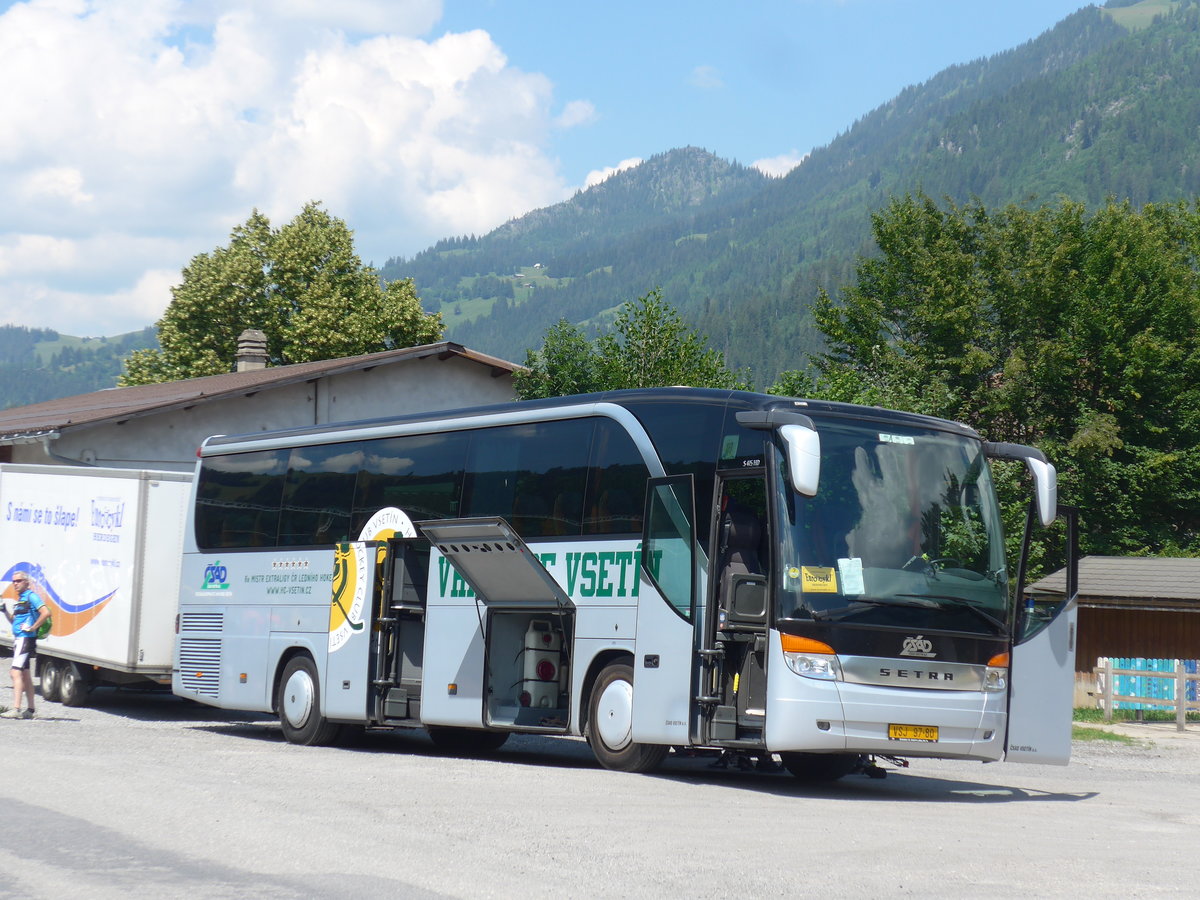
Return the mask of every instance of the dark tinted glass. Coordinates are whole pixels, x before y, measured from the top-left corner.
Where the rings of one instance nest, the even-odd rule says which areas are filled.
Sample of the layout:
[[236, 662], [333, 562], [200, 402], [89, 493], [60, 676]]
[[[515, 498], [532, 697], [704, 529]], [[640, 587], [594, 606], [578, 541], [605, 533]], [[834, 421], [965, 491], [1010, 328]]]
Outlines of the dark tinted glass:
[[646, 481], [649, 475], [641, 455], [626, 431], [612, 419], [598, 419], [587, 492], [583, 530], [587, 534], [624, 534], [641, 532]]
[[593, 421], [578, 419], [486, 429], [473, 433], [464, 498], [464, 516], [501, 516], [511, 523], [516, 531], [524, 537], [577, 535], [579, 531]]
[[465, 457], [470, 435], [460, 432], [382, 439], [363, 443], [364, 460], [355, 495], [352, 534], [357, 535], [373, 514], [383, 508], [394, 507], [404, 511], [412, 521], [459, 516]]
[[275, 546], [277, 537], [281, 499], [287, 467], [288, 450], [275, 450], [210, 457], [203, 462], [199, 478], [195, 523], [197, 546], [203, 550], [226, 548]]
[[708, 540], [716, 464], [722, 453], [724, 441], [723, 428], [726, 411], [726, 404], [661, 402], [628, 403], [628, 408], [636, 415], [648, 433], [668, 474], [693, 474], [695, 478], [696, 500], [696, 525], [699, 538], [704, 542]]
[[282, 546], [330, 544], [351, 539], [349, 529], [356, 478], [364, 462], [365, 455], [362, 443], [354, 442], [296, 448], [292, 450], [283, 494], [278, 543]]

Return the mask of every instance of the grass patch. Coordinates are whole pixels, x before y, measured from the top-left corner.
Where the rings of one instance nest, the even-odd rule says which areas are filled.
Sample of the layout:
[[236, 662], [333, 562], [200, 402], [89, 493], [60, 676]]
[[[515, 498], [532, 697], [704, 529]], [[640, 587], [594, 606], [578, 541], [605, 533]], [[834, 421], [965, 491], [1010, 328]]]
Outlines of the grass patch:
[[1130, 31], [1136, 31], [1151, 25], [1155, 16], [1161, 15], [1171, 12], [1179, 5], [1177, 0], [1142, 0], [1142, 2], [1126, 7], [1100, 10], [1118, 24]]
[[[1140, 718], [1137, 710], [1115, 709], [1112, 714], [1112, 723], [1167, 722], [1173, 723], [1177, 720], [1174, 710], [1165, 708], [1158, 710], [1150, 709], [1142, 710]], [[1077, 722], [1098, 724], [1104, 722], [1104, 710], [1092, 707], [1085, 708], [1075, 708], [1073, 712], [1073, 721]], [[1187, 723], [1200, 723], [1200, 713], [1188, 712], [1186, 718]]]
[[1104, 729], [1077, 725], [1072, 725], [1072, 740], [1084, 742], [1104, 742], [1120, 744], [1130, 746], [1145, 746], [1144, 742], [1135, 738], [1111, 732]]

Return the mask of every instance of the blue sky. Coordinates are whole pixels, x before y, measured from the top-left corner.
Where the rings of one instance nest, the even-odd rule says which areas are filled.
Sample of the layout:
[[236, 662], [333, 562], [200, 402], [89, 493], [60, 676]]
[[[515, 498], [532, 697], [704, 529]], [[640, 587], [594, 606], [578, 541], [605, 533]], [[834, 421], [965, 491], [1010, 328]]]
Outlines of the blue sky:
[[595, 120], [556, 135], [552, 147], [568, 180], [579, 182], [592, 170], [690, 144], [748, 165], [766, 159], [795, 159], [835, 138], [859, 117], [890, 99], [906, 86], [921, 83], [948, 66], [1003, 52], [1031, 39], [1088, 3], [1076, 0], [766, 0], [736, 5], [708, 0], [660, 3], [617, 0], [598, 6], [539, 0], [464, 0], [448, 3], [436, 32], [483, 28], [518, 68], [545, 73], [553, 83], [557, 103], [583, 98], [595, 107]]
[[550, 0], [86, 0], [0, 2], [0, 215], [0, 322], [94, 336], [115, 334], [154, 324], [189, 258], [227, 243], [230, 230], [257, 208], [281, 226], [313, 198], [354, 228], [359, 254], [369, 263], [417, 253], [443, 236], [486, 232], [511, 218], [564, 199], [612, 171], [673, 148], [689, 145], [780, 175], [881, 103], [948, 66], [1017, 47], [1086, 4], [1075, 0], [766, 0], [739, 5], [706, 1], [585, 4]]

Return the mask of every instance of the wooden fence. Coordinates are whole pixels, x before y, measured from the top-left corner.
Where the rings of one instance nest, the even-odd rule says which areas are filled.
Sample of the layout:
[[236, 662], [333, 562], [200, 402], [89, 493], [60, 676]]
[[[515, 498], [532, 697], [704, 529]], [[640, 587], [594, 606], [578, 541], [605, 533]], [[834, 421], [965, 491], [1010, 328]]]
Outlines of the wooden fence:
[[[1177, 730], [1185, 730], [1186, 716], [1189, 711], [1200, 712], [1200, 673], [1188, 670], [1188, 661], [1174, 660], [1173, 672], [1143, 668], [1115, 668], [1111, 658], [1104, 658], [1094, 671], [1097, 679], [1097, 695], [1101, 700], [1105, 722], [1111, 722], [1114, 706], [1118, 703], [1167, 707], [1174, 708]], [[1120, 676], [1130, 676], [1145, 680], [1153, 689], [1125, 695], [1116, 693], [1116, 679]]]

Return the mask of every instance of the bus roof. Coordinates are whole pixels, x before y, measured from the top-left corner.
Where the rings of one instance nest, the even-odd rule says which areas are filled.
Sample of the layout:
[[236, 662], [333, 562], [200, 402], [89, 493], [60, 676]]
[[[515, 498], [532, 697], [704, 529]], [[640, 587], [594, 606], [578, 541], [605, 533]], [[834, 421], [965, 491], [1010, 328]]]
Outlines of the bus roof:
[[352, 440], [358, 431], [374, 431], [384, 427], [456, 421], [510, 414], [516, 422], [522, 412], [540, 412], [548, 409], [608, 404], [624, 407], [640, 407], [653, 403], [718, 405], [740, 410], [762, 410], [781, 407], [811, 415], [870, 420], [945, 431], [976, 439], [980, 436], [972, 429], [960, 423], [921, 414], [822, 400], [792, 398], [746, 391], [687, 387], [666, 387], [620, 390], [425, 412], [421, 413], [315, 425], [255, 433], [211, 436], [202, 445], [203, 454], [220, 453], [223, 445], [238, 445], [236, 452], [248, 449], [247, 445], [262, 442], [276, 446], [300, 444], [336, 433], [334, 440]]

